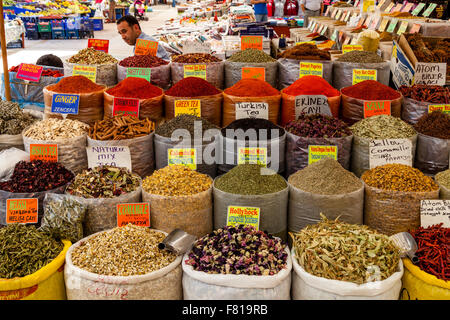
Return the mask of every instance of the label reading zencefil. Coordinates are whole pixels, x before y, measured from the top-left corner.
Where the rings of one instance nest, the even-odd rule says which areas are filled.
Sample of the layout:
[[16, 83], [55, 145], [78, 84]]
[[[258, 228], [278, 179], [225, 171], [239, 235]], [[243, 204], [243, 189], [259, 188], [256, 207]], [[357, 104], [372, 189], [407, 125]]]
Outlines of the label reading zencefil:
[[34, 82], [39, 82], [40, 80], [41, 75], [43, 71], [43, 67], [31, 64], [27, 64], [21, 63], [18, 70], [16, 74], [16, 78], [19, 79], [26, 80]]
[[377, 70], [375, 69], [353, 69], [352, 85], [354, 85], [360, 82], [367, 80], [377, 80]]
[[250, 118], [269, 119], [269, 107], [268, 103], [260, 102], [240, 102], [235, 104], [235, 116], [236, 120], [241, 119]]
[[406, 139], [385, 139], [381, 140], [373, 140], [369, 142], [369, 163], [370, 169], [379, 166], [387, 164], [397, 163], [412, 166], [412, 144], [410, 140]]
[[263, 36], [241, 36], [241, 50], [244, 50], [250, 48], [254, 49], [263, 50]]
[[258, 79], [264, 81], [265, 81], [265, 68], [263, 67], [243, 67], [241, 70], [241, 78], [244, 79]]
[[189, 77], [198, 77], [203, 79], [206, 80], [207, 74], [207, 66], [204, 64], [200, 65], [184, 65], [184, 78]]
[[267, 166], [267, 148], [262, 148], [244, 147], [240, 147], [238, 150], [238, 164], [256, 164], [261, 165], [265, 167]]
[[96, 72], [97, 70], [95, 66], [88, 66], [78, 65], [74, 65], [72, 71], [72, 76], [81, 75], [86, 77], [90, 79], [91, 81], [96, 82]]
[[199, 117], [201, 117], [201, 100], [197, 99], [199, 100], [176, 100], [174, 104], [174, 115], [175, 117], [181, 114], [186, 114], [193, 115]]
[[364, 101], [364, 118], [367, 118], [372, 116], [383, 115], [391, 115], [391, 101]]
[[52, 97], [51, 108], [51, 113], [70, 114], [78, 114], [79, 109], [80, 95], [72, 94], [64, 94], [54, 93]]
[[299, 78], [302, 78], [303, 76], [312, 75], [323, 77], [323, 65], [322, 63], [304, 62], [300, 62], [299, 73]]
[[150, 227], [150, 208], [149, 203], [127, 203], [123, 204], [117, 204], [117, 226], [121, 227], [125, 226], [130, 223], [134, 225], [145, 227]]
[[128, 146], [90, 146], [86, 147], [88, 162], [88, 167], [93, 168], [98, 166], [105, 165], [117, 167], [122, 167], [126, 168], [131, 171], [132, 169], [131, 158], [130, 151]]
[[426, 227], [437, 224], [443, 223], [443, 228], [450, 228], [450, 200], [421, 200], [420, 209], [421, 216], [420, 218], [422, 227]]
[[309, 145], [308, 148], [308, 165], [317, 161], [327, 158], [331, 158], [335, 160], [337, 160], [338, 151], [338, 147], [337, 146], [323, 145]]
[[260, 208], [256, 207], [229, 206], [228, 205], [227, 214], [227, 226], [233, 226], [241, 224], [245, 225], [249, 225], [255, 227], [257, 231], [259, 228]]
[[120, 115], [139, 117], [139, 109], [140, 101], [139, 99], [114, 97], [113, 102], [113, 116]]
[[150, 82], [151, 80], [151, 68], [140, 68], [129, 67], [127, 70], [126, 77], [134, 77], [143, 78]]
[[31, 223], [38, 223], [38, 198], [28, 198], [26, 199], [6, 199], [6, 224], [17, 223], [22, 223], [26, 224]]
[[323, 95], [300, 95], [295, 97], [295, 119], [298, 119], [301, 113], [312, 114], [323, 114], [328, 116], [332, 116], [332, 114], [329, 106], [327, 97]]
[[135, 49], [135, 55], [147, 55], [156, 56], [158, 47], [158, 41], [154, 41], [141, 39], [137, 39]]
[[40, 160], [48, 162], [57, 162], [58, 160], [58, 148], [57, 144], [30, 144], [30, 161], [36, 160]]
[[168, 151], [168, 165], [184, 165], [188, 167], [193, 170], [197, 170], [196, 157], [196, 149], [194, 148], [169, 148]]
[[439, 104], [437, 105], [429, 105], [428, 108], [428, 113], [430, 113], [437, 110], [447, 114], [450, 114], [450, 104]]

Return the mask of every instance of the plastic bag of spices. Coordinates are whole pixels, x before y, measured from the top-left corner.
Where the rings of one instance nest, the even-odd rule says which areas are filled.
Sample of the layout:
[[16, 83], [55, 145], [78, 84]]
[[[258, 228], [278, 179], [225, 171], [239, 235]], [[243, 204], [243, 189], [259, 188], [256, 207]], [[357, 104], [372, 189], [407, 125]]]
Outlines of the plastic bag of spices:
[[242, 79], [243, 68], [264, 68], [265, 76], [265, 81], [269, 83], [272, 87], [277, 88], [277, 79], [278, 63], [277, 61], [260, 63], [254, 62], [243, 62], [225, 61], [224, 65], [225, 79], [225, 88], [228, 88], [232, 86], [237, 82]]
[[430, 174], [433, 175], [441, 171], [443, 171], [449, 168], [450, 143], [450, 139], [442, 139], [418, 133], [416, 155], [414, 161], [414, 166], [426, 174]]
[[377, 81], [387, 86], [389, 85], [390, 70], [390, 66], [389, 62], [373, 63], [366, 63], [348, 62], [338, 61], [334, 60], [333, 63], [333, 87], [339, 90], [345, 87], [353, 86], [354, 70], [357, 69], [363, 69], [376, 70], [376, 81]]
[[182, 79], [186, 77], [185, 74], [185, 66], [199, 66], [206, 65], [206, 80], [213, 85], [219, 89], [223, 89], [224, 68], [224, 64], [223, 60], [218, 62], [200, 63], [185, 63], [171, 62], [170, 66], [171, 68], [171, 72], [172, 84], [175, 84]]
[[449, 200], [450, 200], [450, 168], [449, 170], [443, 171], [437, 174], [436, 173], [435, 180], [438, 185], [439, 185], [440, 189], [440, 199]]
[[0, 151], [0, 180], [9, 179], [13, 173], [15, 165], [20, 161], [28, 161], [30, 158], [29, 154], [26, 152], [17, 148], [12, 147], [12, 148], [5, 149]]
[[[171, 79], [171, 72], [170, 63], [166, 65], [162, 65], [157, 67], [147, 68], [145, 69], [150, 69], [150, 82], [154, 85], [166, 90], [170, 87]], [[126, 77], [128, 67], [124, 67], [118, 64], [117, 69], [117, 74], [118, 82], [123, 81]]]
[[96, 71], [96, 79], [95, 83], [109, 87], [113, 86], [117, 84], [117, 63], [111, 64], [94, 64], [90, 65], [73, 63], [68, 62], [67, 59], [63, 59], [64, 69], [64, 77], [73, 76], [73, 67], [85, 67], [89, 68], [94, 67]]
[[425, 114], [428, 113], [428, 105], [432, 105], [437, 103], [431, 103], [422, 101], [418, 101], [413, 99], [404, 97], [402, 105], [402, 108], [401, 119], [410, 124], [414, 124], [417, 123], [418, 119]]
[[325, 60], [301, 60], [281, 58], [277, 60], [279, 64], [278, 73], [279, 84], [278, 88], [281, 90], [289, 86], [300, 78], [300, 63], [316, 63], [322, 65], [322, 76], [327, 82], [331, 84], [333, 79], [333, 62]]

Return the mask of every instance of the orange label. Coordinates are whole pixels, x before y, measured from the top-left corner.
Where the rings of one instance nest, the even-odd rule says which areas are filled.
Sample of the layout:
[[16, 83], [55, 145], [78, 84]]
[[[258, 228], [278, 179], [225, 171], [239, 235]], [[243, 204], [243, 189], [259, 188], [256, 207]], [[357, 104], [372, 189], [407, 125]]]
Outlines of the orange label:
[[50, 162], [57, 162], [58, 160], [58, 146], [55, 144], [30, 144], [30, 161], [37, 160], [47, 161]]
[[38, 223], [38, 198], [27, 198], [25, 199], [7, 199], [6, 206], [6, 224], [15, 223], [22, 223], [26, 224], [31, 223]]
[[372, 116], [383, 115], [391, 115], [391, 101], [364, 101], [364, 118], [367, 118]]
[[150, 212], [149, 203], [128, 203], [124, 204], [117, 204], [117, 223], [118, 227], [123, 227], [130, 223], [139, 226], [150, 227]]
[[21, 300], [37, 291], [38, 287], [38, 284], [35, 285], [31, 287], [16, 290], [6, 291], [0, 291], [0, 300]]
[[421, 27], [421, 25], [419, 24], [414, 24], [410, 30], [409, 33], [416, 33], [420, 31]]
[[241, 36], [241, 50], [244, 50], [250, 48], [256, 49], [263, 50], [263, 37], [261, 36]]
[[136, 44], [135, 51], [135, 55], [149, 55], [156, 56], [158, 47], [158, 42], [156, 41], [147, 40], [141, 39], [137, 39]]
[[241, 78], [244, 79], [259, 79], [265, 81], [265, 68], [261, 67], [243, 67], [242, 70]]

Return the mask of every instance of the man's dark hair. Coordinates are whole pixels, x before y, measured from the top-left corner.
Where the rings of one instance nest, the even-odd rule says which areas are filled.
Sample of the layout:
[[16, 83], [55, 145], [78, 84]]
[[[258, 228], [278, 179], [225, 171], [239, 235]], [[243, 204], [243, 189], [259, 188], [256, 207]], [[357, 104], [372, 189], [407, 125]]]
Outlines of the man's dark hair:
[[133, 25], [138, 25], [138, 26], [141, 31], [141, 28], [137, 19], [133, 16], [129, 15], [126, 15], [117, 20], [117, 24], [120, 24], [121, 22], [126, 21], [130, 27], [135, 26]]

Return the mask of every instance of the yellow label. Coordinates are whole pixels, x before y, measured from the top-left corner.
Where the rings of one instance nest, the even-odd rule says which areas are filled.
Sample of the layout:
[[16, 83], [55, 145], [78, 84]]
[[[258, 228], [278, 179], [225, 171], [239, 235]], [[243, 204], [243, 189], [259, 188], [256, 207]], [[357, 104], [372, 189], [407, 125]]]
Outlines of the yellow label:
[[256, 207], [231, 206], [228, 206], [227, 213], [227, 226], [235, 226], [240, 224], [254, 226], [258, 231], [259, 229], [260, 208]]
[[296, 46], [303, 44], [310, 44], [314, 45], [317, 43], [314, 41], [304, 41], [302, 42], [296, 42], [295, 45]]
[[375, 69], [353, 69], [353, 74], [352, 85], [354, 85], [360, 82], [367, 80], [377, 80], [377, 70]]
[[299, 74], [299, 78], [300, 78], [307, 75], [314, 75], [318, 76], [323, 77], [323, 64], [321, 63], [304, 62], [300, 62]]
[[201, 117], [201, 101], [199, 100], [176, 100], [174, 104], [174, 115], [175, 117], [181, 114], [186, 114], [193, 115], [199, 117]]
[[184, 78], [189, 77], [198, 77], [203, 79], [206, 80], [207, 72], [207, 66], [203, 64], [201, 65], [184, 65]]
[[327, 158], [331, 158], [335, 160], [337, 160], [338, 148], [337, 146], [315, 145], [309, 145], [308, 148], [308, 165], [317, 161]]
[[351, 51], [363, 51], [363, 46], [361, 45], [343, 45], [342, 48], [343, 55], [344, 54]]
[[335, 17], [336, 20], [339, 20], [340, 15], [341, 17], [342, 11], [340, 10], [339, 9]]
[[386, 28], [387, 25], [389, 21], [388, 19], [384, 18], [382, 21], [378, 30], [381, 32], [383, 32]]
[[438, 105], [429, 105], [428, 108], [428, 112], [430, 113], [434, 111], [438, 110], [444, 113], [449, 114], [450, 114], [450, 104], [440, 104]]
[[238, 149], [238, 164], [257, 164], [265, 166], [267, 166], [267, 148], [243, 147], [242, 147]]
[[385, 12], [390, 12], [391, 10], [394, 6], [395, 5], [393, 1], [392, 4], [391, 2], [385, 10]]
[[88, 66], [78, 65], [74, 65], [73, 68], [72, 72], [72, 76], [81, 75], [86, 77], [90, 79], [91, 81], [96, 82], [96, 67], [94, 66]]
[[405, 32], [406, 32], [408, 25], [408, 21], [403, 21], [400, 26], [397, 32], [398, 35], [400, 35]]
[[197, 169], [196, 160], [196, 149], [194, 148], [171, 148], [169, 149], [168, 150], [168, 165], [185, 165], [190, 168], [190, 169], [195, 170]]
[[375, 1], [373, 0], [365, 0], [363, 4], [363, 12], [367, 12], [370, 7], [375, 5]]

